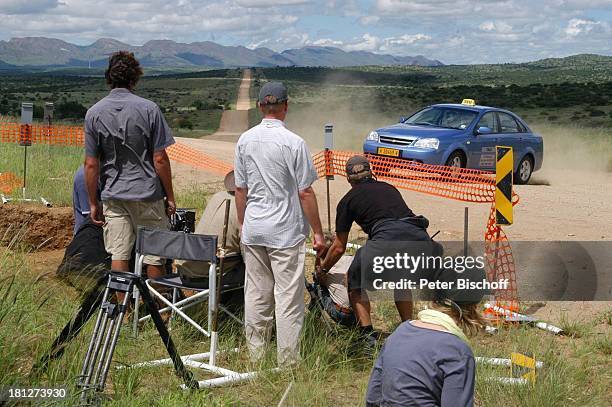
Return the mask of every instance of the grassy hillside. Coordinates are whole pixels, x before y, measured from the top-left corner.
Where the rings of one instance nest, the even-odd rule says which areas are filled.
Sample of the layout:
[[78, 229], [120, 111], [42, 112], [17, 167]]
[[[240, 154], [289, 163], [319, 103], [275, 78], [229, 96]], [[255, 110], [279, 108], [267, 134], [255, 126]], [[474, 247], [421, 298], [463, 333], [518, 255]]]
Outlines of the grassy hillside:
[[[304, 109], [320, 104], [325, 106], [334, 105], [341, 111], [356, 112], [356, 120], [373, 119], [384, 124], [382, 119], [395, 121], [401, 116], [407, 116], [424, 106], [437, 103], [458, 103], [464, 98], [473, 98], [479, 104], [505, 108], [514, 111], [529, 122], [544, 122], [563, 125], [571, 124], [587, 127], [612, 127], [612, 80], [597, 82], [578, 81], [566, 82], [567, 77], [559, 73], [543, 75], [548, 78], [545, 83], [537, 82], [538, 75], [527, 74], [529, 79], [513, 81], [514, 66], [496, 65], [489, 70], [477, 67], [445, 67], [426, 69], [406, 67], [407, 72], [399, 72], [397, 68], [382, 68], [370, 71], [318, 68], [276, 68], [255, 70], [259, 80], [281, 80], [289, 86], [292, 104]], [[488, 80], [473, 74], [477, 69], [480, 74], [499, 75], [500, 81]], [[327, 121], [337, 120], [338, 110], [328, 115]], [[589, 71], [592, 75], [579, 76], [605, 78], [594, 71]], [[321, 111], [330, 111], [324, 106]]]
[[[137, 86], [136, 94], [153, 100], [162, 108], [171, 127], [176, 130], [197, 130], [200, 135], [209, 134], [217, 130], [223, 109], [229, 108], [236, 101], [239, 76], [233, 74], [235, 70], [200, 73], [187, 77], [180, 75], [158, 76], [145, 76]], [[82, 123], [86, 109], [109, 93], [103, 77], [89, 77], [45, 75], [0, 75], [0, 115], [19, 117], [21, 101], [30, 101], [35, 103], [35, 119], [42, 119], [44, 102], [54, 102], [56, 121]]]

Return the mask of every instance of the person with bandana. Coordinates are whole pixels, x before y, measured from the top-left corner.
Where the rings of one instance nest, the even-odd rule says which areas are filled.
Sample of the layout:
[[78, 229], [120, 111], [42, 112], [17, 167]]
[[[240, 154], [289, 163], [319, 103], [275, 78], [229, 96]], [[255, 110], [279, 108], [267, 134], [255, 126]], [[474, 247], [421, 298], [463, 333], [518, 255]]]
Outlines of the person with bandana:
[[[387, 339], [374, 365], [369, 381], [365, 402], [368, 407], [381, 406], [426, 406], [455, 407], [474, 406], [475, 361], [468, 336], [476, 333], [484, 324], [478, 310], [479, 304], [486, 292], [482, 290], [461, 290], [454, 288], [434, 290], [433, 295], [434, 300], [429, 308], [419, 312], [416, 320], [403, 322]], [[460, 278], [483, 281], [486, 277], [483, 269], [471, 268], [459, 274], [453, 270], [440, 270], [435, 278], [439, 281], [452, 282]]]

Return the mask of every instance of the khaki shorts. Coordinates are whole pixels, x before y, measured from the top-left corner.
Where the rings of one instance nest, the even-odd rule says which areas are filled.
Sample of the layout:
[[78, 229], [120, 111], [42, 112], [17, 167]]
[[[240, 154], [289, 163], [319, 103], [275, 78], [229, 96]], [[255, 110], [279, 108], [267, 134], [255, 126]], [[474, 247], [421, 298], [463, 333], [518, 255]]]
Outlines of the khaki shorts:
[[[132, 249], [135, 243], [137, 226], [146, 226], [168, 230], [169, 228], [169, 220], [166, 213], [163, 199], [156, 201], [129, 201], [111, 200], [103, 201], [103, 214], [105, 218], [105, 222], [103, 227], [104, 233], [105, 250], [112, 255], [112, 260], [118, 260], [129, 261], [131, 258]], [[163, 265], [165, 260], [157, 256], [144, 256], [144, 263], [151, 265]]]

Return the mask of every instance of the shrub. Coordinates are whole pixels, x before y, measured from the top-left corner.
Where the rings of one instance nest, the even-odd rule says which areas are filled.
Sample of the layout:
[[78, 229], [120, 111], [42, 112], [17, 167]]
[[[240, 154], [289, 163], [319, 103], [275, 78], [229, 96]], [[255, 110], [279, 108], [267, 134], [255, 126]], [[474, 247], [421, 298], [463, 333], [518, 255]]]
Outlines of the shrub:
[[606, 115], [607, 114], [603, 111], [599, 110], [592, 110], [589, 112], [589, 116], [594, 117], [601, 117]]
[[83, 119], [87, 111], [86, 107], [76, 101], [69, 101], [63, 100], [55, 107], [55, 114], [58, 119]]

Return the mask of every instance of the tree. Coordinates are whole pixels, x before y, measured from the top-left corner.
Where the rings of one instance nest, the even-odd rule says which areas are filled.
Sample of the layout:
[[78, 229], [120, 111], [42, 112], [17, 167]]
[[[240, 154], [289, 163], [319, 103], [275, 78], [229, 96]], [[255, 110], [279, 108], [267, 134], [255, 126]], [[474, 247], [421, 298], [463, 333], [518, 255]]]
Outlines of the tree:
[[76, 101], [67, 101], [63, 100], [55, 107], [55, 114], [58, 119], [83, 119], [87, 111], [86, 107]]
[[191, 130], [193, 129], [193, 124], [190, 120], [185, 117], [178, 117], [175, 122], [178, 127], [183, 129], [185, 128]]

